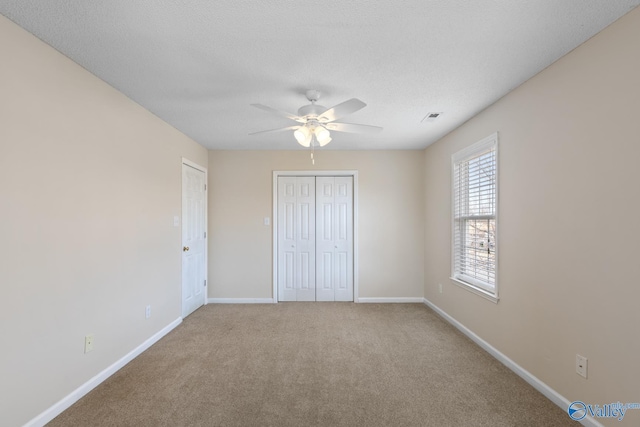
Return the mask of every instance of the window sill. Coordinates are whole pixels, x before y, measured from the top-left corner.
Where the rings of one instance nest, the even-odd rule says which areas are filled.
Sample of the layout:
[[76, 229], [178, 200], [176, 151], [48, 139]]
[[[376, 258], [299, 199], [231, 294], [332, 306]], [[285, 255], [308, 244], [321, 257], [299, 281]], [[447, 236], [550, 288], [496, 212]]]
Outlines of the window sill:
[[499, 300], [499, 298], [497, 295], [475, 286], [468, 283], [452, 277], [449, 277], [451, 281], [458, 286], [497, 304]]

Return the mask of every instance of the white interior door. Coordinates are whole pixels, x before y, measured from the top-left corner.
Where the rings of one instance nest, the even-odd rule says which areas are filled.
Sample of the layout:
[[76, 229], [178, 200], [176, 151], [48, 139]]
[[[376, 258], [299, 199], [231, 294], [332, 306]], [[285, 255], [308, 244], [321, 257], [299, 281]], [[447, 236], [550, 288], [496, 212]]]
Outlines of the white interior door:
[[353, 301], [354, 266], [353, 257], [353, 177], [277, 177], [277, 284], [279, 301]]
[[278, 181], [278, 293], [279, 301], [315, 301], [315, 177], [280, 177]]
[[183, 163], [182, 168], [182, 318], [187, 316], [204, 304], [206, 292], [205, 266], [206, 218], [206, 199], [205, 172]]
[[317, 270], [316, 291], [316, 301], [353, 301], [353, 182], [352, 177], [316, 177], [316, 266]]

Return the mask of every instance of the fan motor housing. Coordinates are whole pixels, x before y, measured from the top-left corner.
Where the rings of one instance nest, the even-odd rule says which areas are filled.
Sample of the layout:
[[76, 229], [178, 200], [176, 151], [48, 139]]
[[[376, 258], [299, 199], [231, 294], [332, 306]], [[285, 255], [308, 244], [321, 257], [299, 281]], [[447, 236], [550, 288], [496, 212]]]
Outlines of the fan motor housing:
[[298, 113], [299, 116], [305, 117], [309, 116], [313, 117], [317, 117], [318, 116], [324, 112], [327, 111], [327, 108], [323, 106], [316, 104], [310, 104], [299, 108]]

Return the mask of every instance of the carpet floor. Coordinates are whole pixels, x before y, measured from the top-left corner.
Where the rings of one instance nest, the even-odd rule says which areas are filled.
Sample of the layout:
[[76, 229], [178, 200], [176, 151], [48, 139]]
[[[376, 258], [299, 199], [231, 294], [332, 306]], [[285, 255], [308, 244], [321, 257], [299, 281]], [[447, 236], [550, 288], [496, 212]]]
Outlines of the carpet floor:
[[284, 303], [259, 305], [206, 305], [187, 317], [183, 323], [52, 421], [49, 426], [257, 426], [488, 426], [577, 426], [566, 413], [422, 304]]

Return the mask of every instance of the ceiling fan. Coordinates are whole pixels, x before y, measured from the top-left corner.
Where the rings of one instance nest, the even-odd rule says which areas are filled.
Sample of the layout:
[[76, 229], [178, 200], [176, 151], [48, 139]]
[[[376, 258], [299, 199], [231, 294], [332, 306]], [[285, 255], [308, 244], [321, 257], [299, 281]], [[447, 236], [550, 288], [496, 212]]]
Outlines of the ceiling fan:
[[323, 147], [332, 140], [330, 131], [357, 133], [372, 133], [381, 131], [382, 127], [351, 123], [337, 122], [335, 121], [366, 107], [365, 103], [355, 97], [331, 108], [327, 108], [316, 103], [320, 97], [320, 92], [316, 90], [307, 90], [306, 97], [312, 103], [298, 109], [298, 115], [284, 112], [262, 104], [250, 104], [262, 110], [283, 116], [300, 124], [281, 128], [250, 133], [250, 135], [273, 132], [293, 130], [296, 141], [305, 148], [317, 146]]

